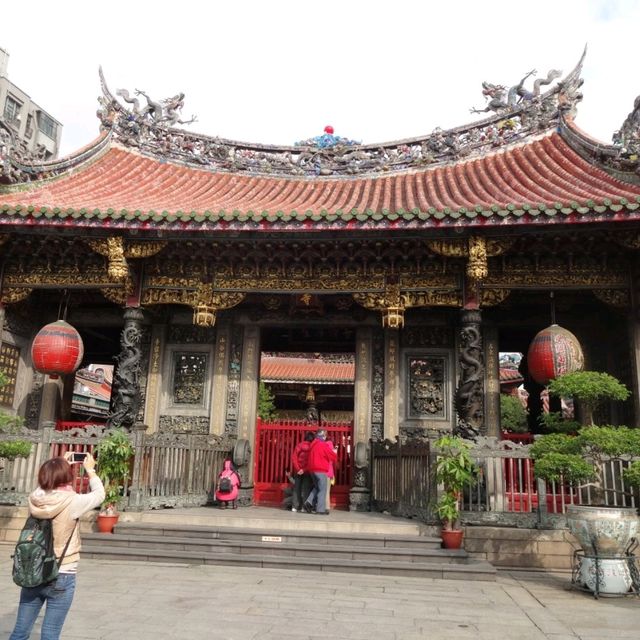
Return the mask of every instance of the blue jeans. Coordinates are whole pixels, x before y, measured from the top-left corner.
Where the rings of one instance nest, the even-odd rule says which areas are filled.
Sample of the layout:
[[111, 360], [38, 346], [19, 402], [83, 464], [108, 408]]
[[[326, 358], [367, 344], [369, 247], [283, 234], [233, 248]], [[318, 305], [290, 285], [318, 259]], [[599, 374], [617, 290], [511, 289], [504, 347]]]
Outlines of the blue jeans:
[[312, 475], [314, 486], [307, 500], [308, 504], [313, 504], [313, 501], [316, 500], [316, 513], [325, 513], [327, 510], [326, 499], [328, 478], [326, 473], [322, 473], [312, 472]]
[[69, 610], [74, 596], [76, 581], [76, 574], [59, 574], [56, 580], [46, 585], [30, 588], [21, 588], [20, 599], [16, 623], [9, 640], [28, 640], [31, 632], [42, 606], [46, 603], [46, 608], [41, 630], [41, 640], [58, 640], [67, 614]]

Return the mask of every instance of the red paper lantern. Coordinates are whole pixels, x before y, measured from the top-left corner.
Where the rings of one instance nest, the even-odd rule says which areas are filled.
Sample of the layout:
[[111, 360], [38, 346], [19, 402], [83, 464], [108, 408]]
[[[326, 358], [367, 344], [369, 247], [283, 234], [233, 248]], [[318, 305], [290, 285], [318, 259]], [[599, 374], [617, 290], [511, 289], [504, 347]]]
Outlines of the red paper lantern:
[[571, 332], [557, 325], [553, 324], [540, 332], [535, 336], [529, 348], [527, 358], [528, 369], [531, 376], [538, 384], [547, 385], [552, 380], [561, 375], [581, 370], [584, 365], [584, 357], [579, 341]]
[[34, 338], [31, 349], [31, 356], [34, 368], [39, 372], [47, 374], [53, 378], [75, 372], [79, 366], [84, 356], [84, 347], [82, 339], [76, 329], [64, 321], [59, 320], [43, 327]]

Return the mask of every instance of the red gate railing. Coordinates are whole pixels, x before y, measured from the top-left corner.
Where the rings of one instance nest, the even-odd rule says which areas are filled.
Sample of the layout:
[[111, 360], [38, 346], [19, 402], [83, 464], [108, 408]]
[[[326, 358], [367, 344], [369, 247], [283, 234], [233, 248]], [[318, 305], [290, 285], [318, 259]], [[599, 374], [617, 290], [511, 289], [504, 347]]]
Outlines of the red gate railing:
[[[267, 423], [258, 419], [256, 430], [256, 451], [254, 471], [254, 499], [256, 504], [266, 506], [281, 506], [284, 498], [284, 490], [289, 484], [288, 475], [291, 471], [291, 455], [294, 448], [304, 437], [308, 431], [315, 432], [316, 427], [311, 427], [304, 421], [287, 420]], [[352, 423], [323, 423], [321, 427], [327, 431], [327, 439], [338, 445], [338, 459], [335, 465], [335, 484], [331, 490], [331, 505], [337, 508], [348, 508], [351, 483], [353, 444], [352, 438], [353, 428]]]

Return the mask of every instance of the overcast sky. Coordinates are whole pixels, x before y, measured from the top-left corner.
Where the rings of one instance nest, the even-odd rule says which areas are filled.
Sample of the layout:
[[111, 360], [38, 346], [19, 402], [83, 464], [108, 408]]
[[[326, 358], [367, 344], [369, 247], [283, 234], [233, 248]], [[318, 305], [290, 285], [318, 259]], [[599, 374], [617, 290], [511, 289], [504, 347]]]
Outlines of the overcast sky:
[[450, 128], [478, 119], [468, 110], [485, 105], [481, 92], [482, 80], [511, 86], [534, 67], [542, 77], [553, 67], [568, 73], [576, 64], [586, 43], [589, 47], [584, 70], [583, 99], [576, 123], [593, 136], [607, 142], [629, 112], [640, 89], [638, 66], [638, 34], [640, 30], [640, 2], [636, 0], [429, 1], [379, 0], [268, 0], [220, 2], [115, 0], [101, 3], [70, 0], [31, 0], [27, 3], [5, 2], [0, 11], [0, 46], [10, 52], [9, 78], [63, 124], [62, 154], [71, 152], [90, 142], [97, 134], [98, 65], [102, 65], [110, 88], [143, 89], [157, 100], [183, 91], [186, 95], [184, 115], [199, 117], [189, 130], [242, 141], [287, 144], [319, 134], [327, 123], [334, 126], [336, 134], [365, 142], [381, 142], [430, 133], [435, 127]]

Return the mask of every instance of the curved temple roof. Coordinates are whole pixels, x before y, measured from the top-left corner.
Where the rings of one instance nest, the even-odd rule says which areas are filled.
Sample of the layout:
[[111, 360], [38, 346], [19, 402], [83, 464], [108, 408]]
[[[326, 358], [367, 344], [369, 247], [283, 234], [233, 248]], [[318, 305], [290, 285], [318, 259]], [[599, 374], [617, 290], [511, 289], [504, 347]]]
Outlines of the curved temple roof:
[[[446, 132], [436, 130], [431, 136], [381, 145], [339, 145], [329, 148], [258, 146], [199, 136], [167, 127], [165, 122], [124, 108], [102, 83], [105, 92], [100, 113], [104, 132], [94, 144], [63, 161], [28, 166], [14, 163], [14, 178], [38, 177], [32, 182], [24, 182], [0, 189], [0, 223], [142, 228], [153, 226], [175, 230], [229, 228], [262, 230], [296, 228], [312, 230], [335, 227], [423, 227], [447, 224], [480, 225], [635, 218], [640, 204], [640, 185], [621, 180], [585, 157], [620, 158], [620, 150], [590, 141], [573, 126], [571, 115], [580, 96], [579, 66], [547, 94], [520, 103], [478, 123]], [[635, 158], [613, 166], [617, 175], [625, 176]]]

